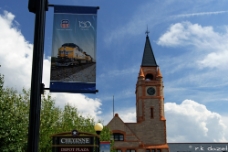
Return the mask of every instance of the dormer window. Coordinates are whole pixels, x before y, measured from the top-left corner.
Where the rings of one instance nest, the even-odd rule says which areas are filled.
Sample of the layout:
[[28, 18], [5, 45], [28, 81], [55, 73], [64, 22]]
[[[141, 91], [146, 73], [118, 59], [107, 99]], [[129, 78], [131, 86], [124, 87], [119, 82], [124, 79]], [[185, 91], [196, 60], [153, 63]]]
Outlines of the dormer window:
[[119, 133], [114, 133], [113, 136], [114, 141], [123, 141], [124, 139], [124, 135]]
[[146, 81], [150, 81], [153, 80], [153, 75], [151, 74], [147, 74], [145, 78]]

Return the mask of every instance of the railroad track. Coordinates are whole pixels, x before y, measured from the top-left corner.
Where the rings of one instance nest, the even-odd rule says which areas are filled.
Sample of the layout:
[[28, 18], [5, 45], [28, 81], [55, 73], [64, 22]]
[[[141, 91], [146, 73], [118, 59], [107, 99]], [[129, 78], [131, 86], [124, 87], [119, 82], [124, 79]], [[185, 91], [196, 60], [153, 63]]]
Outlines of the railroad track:
[[56, 66], [51, 68], [51, 80], [59, 80], [64, 79], [74, 74], [79, 72], [80, 71], [89, 67], [95, 64], [96, 63], [92, 63], [88, 64], [74, 66], [64, 67], [56, 67]]

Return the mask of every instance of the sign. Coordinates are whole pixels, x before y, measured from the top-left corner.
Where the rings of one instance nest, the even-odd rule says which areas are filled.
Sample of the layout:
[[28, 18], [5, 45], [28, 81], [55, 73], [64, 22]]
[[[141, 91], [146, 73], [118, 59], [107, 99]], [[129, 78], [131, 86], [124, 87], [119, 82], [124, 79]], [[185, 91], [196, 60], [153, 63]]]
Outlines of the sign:
[[72, 152], [70, 151], [77, 152], [94, 152], [94, 151], [98, 152], [100, 143], [99, 141], [99, 137], [98, 135], [84, 132], [80, 132], [76, 130], [72, 130], [71, 132], [57, 133], [59, 134], [52, 135], [52, 152]]
[[63, 145], [69, 145], [73, 144], [74, 145], [89, 145], [93, 144], [93, 137], [60, 137], [59, 140], [58, 144]]
[[50, 88], [50, 92], [61, 92], [84, 93], [97, 93], [96, 86], [96, 43], [97, 21], [97, 11], [98, 7], [88, 7], [70, 6], [66, 6], [54, 5], [54, 12], [53, 35], [52, 51], [51, 60]]
[[93, 152], [93, 148], [89, 147], [79, 147], [81, 148], [77, 147], [79, 148], [71, 147], [73, 148], [68, 148], [60, 147], [59, 150], [59, 152]]
[[169, 148], [170, 152], [228, 152], [228, 143], [168, 143]]

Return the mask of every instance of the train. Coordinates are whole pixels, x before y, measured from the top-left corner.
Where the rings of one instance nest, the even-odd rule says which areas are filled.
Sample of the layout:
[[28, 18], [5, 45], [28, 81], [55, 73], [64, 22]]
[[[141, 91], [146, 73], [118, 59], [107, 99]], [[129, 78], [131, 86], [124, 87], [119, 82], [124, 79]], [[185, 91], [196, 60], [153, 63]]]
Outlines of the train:
[[91, 63], [93, 62], [93, 58], [85, 52], [77, 45], [73, 43], [64, 43], [58, 50], [58, 55], [55, 61], [56, 61], [55, 64], [57, 66], [69, 66], [85, 64]]

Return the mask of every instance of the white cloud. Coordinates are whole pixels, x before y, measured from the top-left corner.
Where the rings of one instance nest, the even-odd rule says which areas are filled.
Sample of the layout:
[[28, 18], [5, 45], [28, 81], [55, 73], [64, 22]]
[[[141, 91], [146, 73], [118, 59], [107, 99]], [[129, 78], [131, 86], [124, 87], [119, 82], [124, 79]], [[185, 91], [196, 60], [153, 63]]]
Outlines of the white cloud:
[[176, 18], [181, 17], [189, 17], [196, 16], [211, 15], [215, 15], [219, 14], [228, 13], [228, 11], [217, 11], [213, 12], [204, 12], [194, 13], [186, 14], [176, 15], [172, 17], [178, 17]]
[[0, 26], [1, 24], [0, 33], [0, 44], [1, 48], [0, 51], [0, 55], [1, 73], [5, 75], [5, 86], [13, 87], [14, 88], [18, 90], [22, 88], [22, 86], [27, 87], [27, 88], [31, 85], [30, 81], [31, 69], [32, 49], [33, 45], [26, 41], [21, 33], [17, 28], [13, 22], [14, 22], [14, 17], [15, 17], [12, 13], [5, 11], [4, 10], [4, 14], [0, 16]]
[[205, 105], [197, 103], [197, 102], [190, 100], [185, 100], [179, 105], [175, 103], [166, 103], [165, 106], [165, 111], [167, 123], [168, 142], [223, 142], [228, 141], [227, 136], [226, 138], [228, 124], [225, 124], [222, 117], [218, 113], [212, 112], [207, 109]]
[[49, 88], [50, 78], [50, 69], [51, 63], [50, 62], [51, 58], [49, 57], [46, 59], [44, 59], [43, 64], [43, 77], [41, 78], [43, 78], [42, 82], [45, 84], [45, 88]]
[[[115, 110], [114, 114], [118, 114], [118, 115], [123, 121], [123, 122], [127, 123], [130, 122], [134, 122], [132, 123], [136, 122], [136, 116], [135, 107], [131, 107], [127, 108], [120, 108], [116, 110]], [[113, 117], [113, 112], [109, 112], [111, 113], [106, 113], [106, 114], [102, 116], [102, 120], [104, 120], [104, 124], [106, 125], [110, 122]]]
[[[4, 75], [4, 85], [7, 87], [14, 88], [20, 92], [23, 87], [29, 90], [31, 83], [31, 76], [33, 49], [33, 45], [26, 41], [24, 37], [16, 25], [17, 25], [14, 20], [15, 16], [10, 12], [4, 11], [4, 14], [0, 14], [0, 48], [1, 46], [0, 53], [0, 63], [1, 67], [0, 68], [1, 72], [0, 73]], [[85, 116], [89, 116], [94, 117], [97, 121], [99, 118], [99, 114], [101, 114], [100, 107], [102, 102], [98, 99], [92, 99], [88, 98], [84, 95], [80, 94], [76, 94], [57, 93], [50, 96], [55, 97], [56, 105], [62, 107], [67, 103], [73, 106], [76, 106], [79, 112]], [[49, 87], [50, 73], [50, 57], [45, 58], [43, 62], [43, 81], [47, 89]]]
[[136, 122], [136, 108], [134, 107], [130, 107], [132, 108], [124, 108], [116, 111], [117, 114], [118, 112], [119, 117], [125, 122]]
[[78, 110], [83, 116], [88, 116], [94, 118], [95, 120], [99, 120], [100, 119], [99, 115], [103, 112], [100, 111], [101, 101], [98, 99], [93, 99], [89, 98], [82, 94], [78, 94], [62, 93], [52, 93], [51, 95], [55, 100], [57, 105], [61, 107], [62, 107], [66, 104], [70, 104], [71, 106], [75, 106]]
[[[174, 47], [179, 46], [185, 46], [192, 45], [198, 48], [199, 48], [200, 46], [201, 50], [207, 51], [211, 51], [209, 50], [219, 47], [218, 44], [220, 44], [222, 39], [224, 38], [222, 34], [216, 33], [213, 29], [213, 27], [209, 26], [202, 27], [201, 25], [197, 24], [193, 24], [189, 22], [182, 22], [180, 23], [172, 24], [169, 28], [159, 39], [157, 43], [158, 43], [158, 45], [166, 46], [170, 46]], [[214, 45], [215, 43], [216, 45], [216, 46]]]
[[[223, 77], [228, 74], [227, 68], [228, 62], [227, 57], [228, 59], [228, 40], [228, 31], [225, 26], [222, 33], [216, 32], [213, 26], [202, 26], [198, 24], [194, 24], [190, 22], [182, 22], [171, 25], [167, 30], [158, 40], [158, 44], [168, 47], [174, 47], [177, 51], [176, 53], [174, 49], [167, 49], [167, 51], [173, 51], [174, 56], [168, 56], [163, 59], [162, 66], [165, 73], [164, 75], [170, 75], [164, 78], [165, 80], [166, 95], [168, 94], [174, 101], [180, 97], [172, 94], [174, 88], [177, 89], [182, 96], [189, 96], [195, 99], [204, 103], [209, 102], [217, 102], [225, 100], [226, 93], [222, 91], [227, 85], [228, 77]], [[213, 91], [213, 93], [209, 93]], [[183, 51], [180, 53], [178, 52]]]
[[198, 61], [199, 64], [201, 68], [206, 67], [215, 68], [219, 67], [217, 68], [223, 69], [227, 69], [228, 59], [227, 61], [228, 55], [228, 49], [227, 49], [225, 50], [224, 50], [220, 52], [214, 52], [210, 53], [207, 55], [206, 56], [202, 61]]
[[196, 65], [197, 63], [199, 68], [203, 68], [207, 67], [212, 68], [224, 69], [228, 63], [228, 60], [225, 59], [228, 58], [227, 47], [228, 49], [228, 34], [227, 30], [223, 30], [225, 31], [224, 33], [220, 33], [216, 32], [212, 26], [205, 26], [205, 27], [198, 24], [193, 24], [189, 22], [180, 22], [182, 23], [177, 23], [170, 26], [168, 30], [159, 38], [157, 44], [162, 46], [173, 47], [177, 47], [188, 46], [190, 51], [190, 47], [191, 48], [191, 52], [195, 53], [191, 54], [192, 58], [191, 59], [196, 61]]

